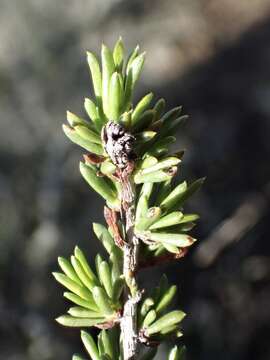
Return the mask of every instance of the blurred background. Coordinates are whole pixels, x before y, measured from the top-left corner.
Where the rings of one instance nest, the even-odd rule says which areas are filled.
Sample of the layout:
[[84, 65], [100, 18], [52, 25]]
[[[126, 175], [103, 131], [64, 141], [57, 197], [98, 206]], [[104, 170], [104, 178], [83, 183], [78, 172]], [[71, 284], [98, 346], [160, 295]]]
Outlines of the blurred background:
[[[69, 142], [61, 131], [66, 109], [82, 115], [84, 97], [92, 94], [85, 54], [86, 50], [99, 51], [101, 41], [111, 46], [121, 34], [129, 50], [138, 43], [147, 51], [147, 59], [142, 79], [136, 93], [140, 97], [150, 90], [168, 100], [168, 108], [182, 103], [192, 119], [178, 132], [178, 147], [187, 149], [183, 170], [179, 176], [190, 180], [207, 175], [207, 180], [202, 190], [189, 204], [188, 210], [201, 213], [201, 220], [192, 234], [200, 240], [185, 259], [154, 270], [157, 281], [162, 271], [166, 271], [171, 282], [179, 284], [179, 302], [188, 315], [184, 323], [185, 335], [183, 340], [188, 346], [188, 360], [265, 360], [270, 359], [270, 246], [269, 242], [270, 148], [270, 0], [174, 0], [164, 1], [132, 0], [62, 0], [0, 0], [0, 358], [8, 360], [69, 360], [74, 352], [83, 352], [77, 330], [61, 328], [52, 320], [65, 311], [67, 304], [62, 298], [62, 288], [52, 279], [51, 272], [57, 269], [57, 255], [70, 255], [75, 244], [79, 244], [89, 255], [91, 262], [100, 248], [92, 233], [91, 221], [102, 221], [102, 202], [87, 186], [79, 174], [78, 165], [82, 150]], [[153, 287], [154, 277], [152, 268], [146, 275]], [[158, 359], [165, 358], [163, 347]]]

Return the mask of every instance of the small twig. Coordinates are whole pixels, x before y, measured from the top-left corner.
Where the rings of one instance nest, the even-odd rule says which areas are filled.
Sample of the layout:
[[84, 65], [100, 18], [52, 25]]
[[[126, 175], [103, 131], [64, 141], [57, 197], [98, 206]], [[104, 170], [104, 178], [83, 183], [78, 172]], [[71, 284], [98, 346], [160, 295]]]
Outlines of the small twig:
[[117, 225], [117, 218], [116, 213], [105, 208], [104, 214], [107, 222], [113, 232], [116, 243], [120, 244], [123, 249], [123, 273], [126, 281], [125, 302], [123, 310], [123, 314], [120, 325], [121, 327], [121, 335], [123, 343], [123, 356], [124, 360], [135, 360], [138, 352], [137, 313], [137, 305], [141, 298], [142, 293], [138, 288], [136, 277], [138, 262], [139, 240], [134, 232], [135, 218], [135, 185], [131, 175], [134, 169], [134, 160], [133, 143], [136, 138], [127, 132], [124, 127], [119, 124], [109, 121], [102, 131], [102, 138], [106, 151], [117, 168], [115, 175], [118, 178], [122, 188], [121, 195], [121, 202], [120, 217], [125, 229], [125, 241], [119, 238], [119, 229]]

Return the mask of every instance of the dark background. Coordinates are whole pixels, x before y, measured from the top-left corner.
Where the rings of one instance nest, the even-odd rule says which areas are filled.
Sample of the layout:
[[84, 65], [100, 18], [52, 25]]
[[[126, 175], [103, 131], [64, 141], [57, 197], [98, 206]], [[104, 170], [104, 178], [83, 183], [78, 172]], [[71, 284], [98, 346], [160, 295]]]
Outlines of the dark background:
[[[151, 287], [156, 282], [162, 270], [167, 272], [171, 281], [180, 285], [179, 302], [188, 315], [184, 323], [185, 335], [183, 341], [188, 345], [188, 360], [265, 360], [270, 359], [270, 264], [269, 260], [270, 130], [270, 0], [173, 0], [167, 1], [75, 0], [0, 0], [0, 358], [8, 360], [36, 360], [71, 359], [71, 354], [82, 350], [78, 330], [61, 328], [52, 319], [64, 312], [67, 305], [62, 298], [62, 290], [50, 275], [57, 267], [56, 260], [58, 255], [69, 255], [77, 243], [88, 253], [91, 260], [99, 249], [91, 229], [91, 221], [102, 221], [102, 202], [87, 186], [78, 173], [78, 164], [82, 151], [67, 140], [61, 130], [66, 108], [83, 115], [83, 98], [92, 94], [85, 55], [86, 50], [98, 51], [102, 41], [111, 46], [121, 34], [129, 50], [138, 43], [148, 52], [145, 69], [137, 91], [138, 97], [150, 90], [167, 99], [169, 107], [181, 104], [192, 119], [178, 133], [178, 147], [188, 149], [180, 177], [191, 180], [206, 175], [207, 180], [201, 192], [189, 204], [189, 210], [201, 213], [201, 219], [193, 234], [200, 240], [184, 261], [145, 273]], [[165, 359], [164, 347], [158, 359]]]

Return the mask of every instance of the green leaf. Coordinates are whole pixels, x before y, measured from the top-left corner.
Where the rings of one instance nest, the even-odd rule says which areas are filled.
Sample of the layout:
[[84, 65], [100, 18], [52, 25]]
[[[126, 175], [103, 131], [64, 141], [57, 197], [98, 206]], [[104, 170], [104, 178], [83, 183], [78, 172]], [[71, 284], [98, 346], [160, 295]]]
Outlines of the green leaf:
[[182, 110], [182, 106], [177, 106], [179, 107], [176, 107], [172, 109], [163, 115], [165, 116], [162, 117], [162, 121], [165, 122], [170, 122], [175, 119], [179, 116]]
[[77, 307], [71, 307], [68, 311], [69, 314], [74, 317], [81, 318], [90, 318], [92, 319], [101, 318], [103, 317], [101, 313], [94, 311], [89, 310], [79, 306]]
[[141, 218], [138, 221], [136, 218], [135, 231], [139, 232], [147, 229], [161, 216], [161, 209], [157, 207], [153, 207], [149, 208], [145, 216]]
[[160, 138], [163, 138], [170, 135], [173, 135], [178, 127], [184, 123], [188, 118], [188, 115], [184, 115], [182, 116], [170, 121], [170, 122], [168, 121], [165, 123], [164, 124], [158, 134], [159, 134]]
[[[162, 329], [160, 333], [161, 335], [165, 335], [177, 332], [178, 334], [179, 330], [179, 326], [177, 325], [171, 325], [173, 326], [169, 326]], [[176, 333], [175, 335], [177, 335]], [[178, 335], [177, 337], [179, 337]]]
[[198, 218], [199, 220], [199, 215], [195, 214], [185, 214], [182, 219], [180, 223], [182, 224], [192, 222], [197, 220]]
[[109, 96], [109, 89], [111, 77], [113, 73], [115, 70], [115, 66], [113, 58], [111, 51], [107, 46], [103, 44], [102, 47], [101, 53], [102, 65], [102, 94], [103, 106], [103, 110], [108, 119], [110, 118]]
[[99, 268], [99, 273], [101, 281], [108, 295], [111, 299], [113, 291], [111, 279], [111, 270], [107, 262], [106, 261], [102, 261]]
[[62, 257], [58, 257], [58, 263], [63, 272], [72, 280], [76, 282], [78, 285], [82, 286], [82, 283], [76, 273], [68, 260]]
[[143, 97], [139, 102], [135, 108], [132, 113], [132, 124], [133, 126], [136, 125], [144, 111], [149, 107], [154, 96], [152, 92]]
[[119, 302], [118, 301], [122, 293], [125, 283], [124, 279], [122, 278], [118, 278], [114, 283], [113, 288], [112, 299], [113, 303]]
[[133, 84], [132, 76], [133, 76], [131, 71], [130, 70], [125, 80], [124, 89], [124, 96], [123, 111], [127, 111], [129, 110], [131, 105], [131, 100], [133, 91], [132, 82]]
[[175, 345], [172, 349], [169, 354], [168, 360], [184, 360], [185, 358], [186, 348], [184, 346], [182, 347], [181, 348]]
[[138, 168], [139, 168], [139, 170], [145, 169], [155, 165], [158, 163], [158, 159], [156, 157], [150, 156], [146, 156], [143, 160]]
[[162, 244], [167, 251], [171, 253], [175, 253], [175, 254], [179, 253], [179, 248], [177, 246], [166, 243], [162, 243]]
[[142, 186], [137, 204], [136, 211], [136, 221], [138, 221], [138, 220], [146, 215], [148, 208], [148, 202], [152, 193], [153, 187], [153, 183], [144, 183]]
[[100, 357], [105, 353], [105, 349], [103, 344], [101, 334], [102, 336], [101, 331], [98, 335], [97, 340], [97, 344], [99, 352]]
[[121, 75], [116, 72], [114, 72], [111, 77], [110, 81], [109, 90], [109, 110], [108, 108], [109, 114], [109, 119], [118, 122], [120, 121], [120, 117], [122, 105], [123, 97], [123, 91]]
[[140, 311], [141, 316], [145, 317], [145, 316], [148, 312], [153, 306], [154, 305], [154, 301], [151, 297], [147, 297], [149, 298], [146, 298], [143, 302], [141, 306]]
[[112, 315], [113, 313], [108, 296], [103, 288], [97, 286], [93, 288], [93, 297], [96, 303], [96, 304], [102, 313], [106, 315]]
[[112, 251], [110, 257], [110, 261], [112, 265], [111, 275], [112, 283], [113, 283], [120, 277], [122, 270], [123, 269], [120, 269], [122, 265], [122, 251], [116, 246], [115, 245], [112, 249]]
[[155, 309], [158, 315], [159, 314], [165, 310], [171, 303], [177, 291], [177, 286], [174, 285], [170, 287], [166, 291], [162, 296], [155, 308]]
[[153, 183], [144, 183], [142, 186], [140, 193], [140, 196], [145, 196], [148, 202], [150, 199], [151, 195], [153, 191], [153, 187], [154, 187]]
[[183, 220], [183, 216], [182, 212], [178, 211], [174, 211], [176, 212], [169, 213], [169, 214], [162, 217], [157, 221], [151, 225], [149, 229], [152, 230], [167, 227], [175, 225], [181, 223], [182, 218]]
[[84, 360], [86, 359], [77, 354], [74, 354], [72, 358], [72, 360]]
[[110, 337], [108, 332], [106, 330], [102, 330], [101, 333], [101, 337], [104, 348], [107, 355], [109, 355], [110, 358], [113, 359], [115, 355], [114, 350], [114, 348]]
[[128, 71], [132, 73], [132, 86], [134, 89], [134, 86], [138, 79], [140, 75], [144, 64], [145, 58], [145, 53], [141, 53], [143, 54], [138, 55], [132, 62]]
[[134, 125], [132, 125], [133, 131], [135, 133], [140, 131], [144, 129], [149, 127], [154, 120], [156, 116], [156, 114], [155, 110], [151, 109], [152, 110], [146, 110], [140, 117]]
[[70, 292], [64, 292], [63, 296], [74, 303], [75, 304], [90, 310], [98, 312], [98, 308], [95, 303], [91, 294], [91, 298], [90, 298], [86, 300], [83, 299], [79, 296]]
[[121, 71], [122, 69], [124, 57], [124, 47], [123, 42], [121, 37], [120, 37], [115, 46], [113, 52], [113, 57], [115, 65], [118, 71]]
[[107, 182], [101, 177], [97, 176], [96, 171], [95, 171], [89, 166], [81, 162], [80, 163], [80, 171], [85, 180], [87, 181], [90, 186], [106, 200], [113, 206], [118, 209], [120, 205], [120, 202], [115, 191], [112, 186], [109, 186]]
[[104, 151], [102, 146], [98, 144], [92, 142], [83, 138], [72, 128], [64, 124], [63, 126], [63, 130], [65, 134], [71, 141], [87, 150], [92, 153], [99, 155], [104, 155]]
[[157, 196], [155, 200], [155, 203], [158, 205], [160, 205], [163, 200], [168, 196], [171, 191], [171, 180], [169, 180], [169, 181], [161, 183], [158, 185], [158, 189]]
[[152, 324], [155, 320], [157, 316], [157, 314], [155, 310], [153, 309], [149, 311], [146, 316], [143, 322], [143, 327], [147, 327]]
[[100, 360], [99, 353], [95, 342], [92, 336], [86, 332], [85, 331], [81, 331], [81, 338], [84, 345], [86, 349], [92, 360]]
[[[110, 343], [111, 350], [110, 351], [112, 360], [120, 360], [119, 347], [119, 327], [116, 326], [106, 331], [106, 333], [109, 339]], [[106, 341], [102, 341], [105, 343], [106, 345]]]
[[144, 144], [152, 139], [153, 139], [154, 135], [155, 137], [157, 133], [154, 131], [150, 130], [146, 130], [141, 132], [137, 134], [136, 135], [136, 145], [137, 147], [141, 145], [142, 144]]
[[168, 211], [176, 205], [181, 199], [183, 195], [187, 189], [187, 184], [185, 181], [183, 182], [174, 188], [174, 190], [170, 192], [170, 194], [162, 201], [160, 205], [161, 207], [164, 211]]
[[56, 320], [58, 323], [64, 326], [71, 327], [89, 327], [94, 326], [101, 323], [105, 321], [105, 319], [103, 318], [88, 318], [76, 318], [72, 316], [68, 315], [63, 315], [59, 317]]
[[179, 247], [187, 247], [192, 245], [196, 240], [190, 236], [185, 234], [164, 233], [160, 233], [146, 232], [145, 236], [146, 234], [147, 239], [157, 242], [169, 244], [169, 245], [173, 245]]
[[53, 275], [57, 281], [69, 290], [79, 296], [85, 300], [92, 299], [92, 295], [90, 291], [87, 289], [79, 285], [75, 282], [69, 278], [65, 275], [60, 273], [55, 272]]
[[[167, 278], [166, 274], [162, 274], [161, 278], [160, 279], [159, 286], [160, 290], [159, 292], [159, 296], [158, 300], [160, 300], [160, 298], [164, 295], [167, 290], [169, 286], [168, 278]], [[157, 303], [157, 300], [156, 301]]]
[[96, 104], [91, 99], [87, 98], [85, 98], [84, 103], [84, 107], [87, 114], [92, 121], [95, 122], [95, 121], [98, 117], [96, 106]]
[[182, 195], [181, 200], [181, 204], [182, 204], [188, 199], [195, 193], [200, 189], [206, 178], [204, 177], [205, 178], [201, 178], [195, 181], [190, 185], [188, 187], [186, 192]]
[[101, 256], [99, 255], [101, 254], [97, 254], [95, 258], [95, 263], [96, 271], [98, 275], [99, 280], [101, 283], [100, 276], [100, 272], [99, 274], [100, 269], [100, 265], [103, 260]]
[[167, 136], [155, 142], [149, 149], [146, 153], [148, 155], [150, 155], [160, 157], [168, 152], [168, 148], [174, 143], [175, 143], [176, 139], [174, 136]]
[[79, 125], [83, 125], [87, 127], [91, 128], [91, 124], [89, 122], [73, 113], [69, 111], [66, 112], [67, 120], [68, 122], [71, 127]]
[[76, 258], [77, 259], [78, 259], [80, 263], [83, 268], [83, 269], [87, 275], [92, 281], [97, 282], [97, 278], [96, 276], [90, 267], [84, 254], [82, 250], [77, 246], [76, 246], [74, 250], [74, 254]]
[[166, 181], [170, 180], [176, 173], [177, 169], [178, 168], [174, 166], [169, 169], [165, 170], [159, 170], [152, 173], [142, 174], [138, 173], [134, 175], [134, 182], [137, 184], [145, 183], [149, 182], [150, 183], [154, 183]]
[[78, 125], [74, 127], [75, 132], [83, 139], [84, 139], [91, 142], [92, 143], [100, 144], [101, 146], [102, 142], [100, 136], [96, 134], [96, 133], [89, 129], [85, 126], [81, 125]]
[[102, 127], [104, 124], [102, 120], [99, 116], [95, 103], [90, 99], [89, 98], [85, 98], [84, 105], [85, 110], [87, 114], [92, 121], [98, 131], [100, 131]]
[[126, 69], [126, 75], [128, 75], [130, 67], [133, 61], [137, 56], [139, 51], [139, 45], [137, 45], [133, 51], [131, 53], [128, 58]]
[[102, 225], [97, 223], [93, 223], [93, 230], [98, 239], [99, 239], [109, 254], [111, 253], [113, 247], [115, 246], [114, 241], [112, 237], [106, 227]]
[[74, 257], [76, 256], [71, 256], [71, 261], [72, 265], [81, 281], [83, 284], [85, 286], [91, 291], [94, 286], [96, 285], [95, 281], [89, 277], [88, 276], [84, 270], [80, 262]]
[[152, 141], [147, 143], [142, 149], [143, 152], [145, 152], [150, 149], [151, 149], [154, 144], [159, 141], [170, 135], [175, 131], [178, 126], [186, 120], [187, 116], [182, 116], [177, 118], [177, 117], [180, 113], [182, 109], [181, 107], [178, 107], [171, 110], [164, 115], [161, 120], [160, 120], [156, 122], [151, 126], [152, 130], [157, 131], [157, 136], [153, 138], [153, 140]]
[[157, 119], [159, 119], [164, 111], [165, 109], [166, 103], [164, 99], [162, 98], [158, 100], [154, 107], [154, 111], [155, 110], [157, 115]]
[[159, 333], [163, 328], [175, 325], [181, 322], [185, 316], [185, 313], [179, 310], [175, 310], [163, 316], [147, 328], [147, 335], [150, 336], [154, 334]]
[[109, 177], [111, 177], [112, 174], [114, 174], [117, 168], [116, 167], [111, 161], [104, 161], [101, 163], [100, 170], [101, 172]]
[[[126, 111], [123, 113], [122, 114], [120, 118], [120, 123], [127, 129], [129, 129], [131, 125], [131, 116], [132, 110], [128, 111]], [[123, 107], [123, 111], [125, 110], [125, 107]]]
[[[136, 217], [135, 217], [137, 222], [146, 215], [148, 208], [148, 201], [146, 196], [145, 195], [141, 195], [139, 199], [137, 204], [136, 211]], [[152, 183], [144, 183], [144, 185], [147, 184], [151, 184], [152, 186]]]
[[194, 222], [189, 222], [191, 223], [183, 223], [178, 226], [176, 226], [176, 232], [185, 233], [183, 232], [188, 232], [193, 229], [196, 225]]
[[140, 174], [143, 174], [141, 175], [152, 173], [159, 170], [167, 169], [179, 164], [182, 161], [175, 157], [169, 157], [162, 160], [161, 160], [154, 165], [140, 170]]
[[91, 73], [94, 91], [95, 94], [97, 99], [100, 99], [102, 95], [102, 81], [100, 67], [98, 61], [96, 57], [93, 53], [89, 52], [87, 52], [87, 58]]

